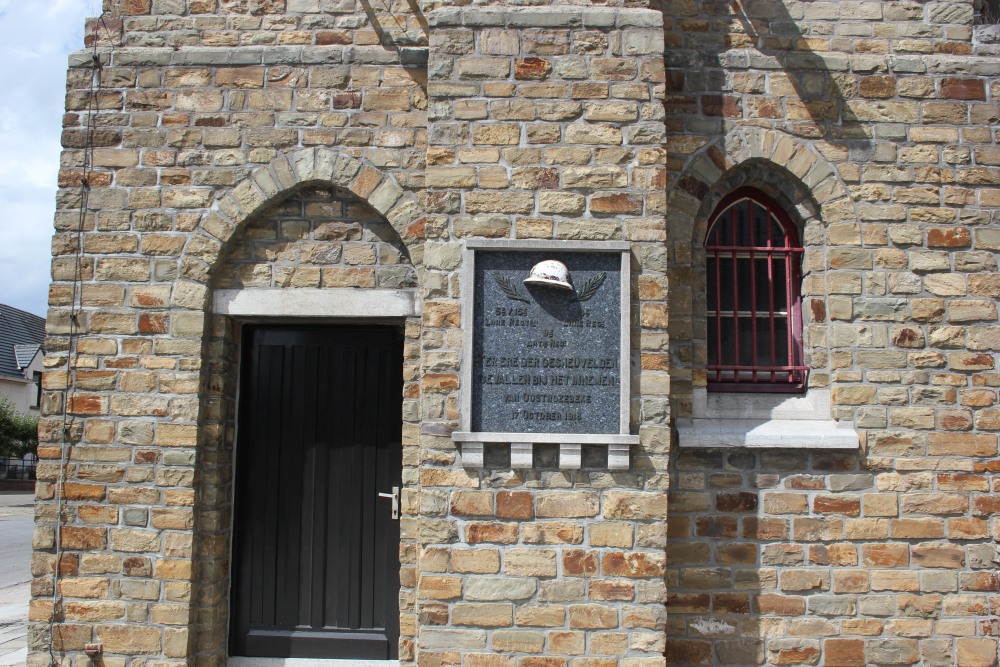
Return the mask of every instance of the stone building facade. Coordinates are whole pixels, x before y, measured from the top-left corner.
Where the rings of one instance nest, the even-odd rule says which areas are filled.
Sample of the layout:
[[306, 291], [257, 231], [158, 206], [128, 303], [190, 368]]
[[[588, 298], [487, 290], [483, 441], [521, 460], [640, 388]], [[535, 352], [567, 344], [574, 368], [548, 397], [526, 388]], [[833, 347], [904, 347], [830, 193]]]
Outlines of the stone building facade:
[[[54, 241], [38, 474], [29, 667], [224, 665], [230, 658], [234, 488], [239, 482], [241, 332], [262, 322], [336, 326], [358, 322], [389, 327], [402, 334], [398, 659], [401, 665], [492, 667], [651, 667], [659, 665], [995, 666], [1000, 633], [998, 405], [1000, 198], [1000, 71], [995, 26], [978, 25], [982, 8], [972, 1], [663, 0], [441, 1], [393, 0], [105, 0], [105, 14], [88, 25], [88, 48], [71, 57]], [[580, 465], [568, 464], [553, 445], [534, 444], [532, 466], [513, 467], [504, 443], [488, 448], [483, 467], [465, 465], [453, 434], [461, 422], [463, 327], [463, 248], [479, 238], [630, 243], [630, 453], [628, 470], [611, 469], [605, 447], [585, 447]], [[801, 394], [710, 392], [706, 233], [720, 201], [749, 187], [782, 210], [801, 239], [801, 344], [809, 384]]]

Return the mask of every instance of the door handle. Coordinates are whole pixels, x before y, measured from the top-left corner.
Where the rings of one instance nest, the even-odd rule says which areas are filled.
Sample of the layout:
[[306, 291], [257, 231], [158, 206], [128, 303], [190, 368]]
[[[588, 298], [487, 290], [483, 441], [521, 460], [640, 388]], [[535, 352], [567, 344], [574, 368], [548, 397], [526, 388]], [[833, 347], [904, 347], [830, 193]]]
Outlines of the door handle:
[[391, 518], [395, 520], [399, 519], [399, 486], [392, 486], [392, 493], [385, 493], [379, 492], [378, 496], [382, 498], [387, 498], [391, 499]]

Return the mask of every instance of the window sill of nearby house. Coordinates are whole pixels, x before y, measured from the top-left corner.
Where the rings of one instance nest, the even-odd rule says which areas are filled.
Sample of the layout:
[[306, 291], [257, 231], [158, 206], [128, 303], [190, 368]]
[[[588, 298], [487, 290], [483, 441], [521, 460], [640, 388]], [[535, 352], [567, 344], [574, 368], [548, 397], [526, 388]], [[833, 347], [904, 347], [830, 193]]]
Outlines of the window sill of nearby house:
[[830, 391], [826, 389], [812, 389], [803, 395], [773, 394], [709, 393], [703, 388], [695, 388], [692, 404], [692, 417], [678, 420], [677, 425], [679, 444], [682, 448], [734, 448], [858, 449], [859, 438], [852, 422], [838, 422], [830, 418]]

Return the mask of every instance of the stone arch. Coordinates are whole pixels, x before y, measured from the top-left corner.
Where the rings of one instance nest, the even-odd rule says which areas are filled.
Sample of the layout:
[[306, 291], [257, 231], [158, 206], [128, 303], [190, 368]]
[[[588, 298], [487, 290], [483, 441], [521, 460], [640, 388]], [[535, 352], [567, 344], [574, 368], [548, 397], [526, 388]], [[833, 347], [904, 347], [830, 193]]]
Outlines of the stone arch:
[[668, 195], [668, 229], [672, 232], [690, 229], [690, 235], [681, 233], [680, 237], [693, 242], [699, 231], [704, 232], [705, 217], [727, 192], [723, 176], [748, 163], [766, 164], [767, 168], [790, 175], [789, 188], [798, 192], [783, 199], [795, 206], [802, 220], [817, 219], [824, 225], [858, 219], [853, 200], [834, 166], [808, 143], [779, 131], [755, 127], [737, 127], [725, 136], [704, 147], [689, 159]]
[[415, 194], [405, 191], [394, 176], [386, 173], [365, 159], [354, 157], [334, 148], [320, 147], [300, 149], [282, 154], [268, 164], [255, 169], [225, 195], [219, 198], [188, 237], [178, 264], [178, 277], [173, 290], [172, 307], [202, 310], [210, 294], [209, 281], [212, 271], [230, 240], [249, 220], [285, 196], [310, 185], [335, 186], [349, 192], [365, 202], [386, 219], [395, 230], [410, 253], [415, 265], [420, 263], [419, 247], [422, 241], [422, 221], [424, 213]]
[[702, 201], [692, 229], [692, 242], [697, 248], [707, 236], [709, 219], [724, 197], [741, 187], [749, 187], [762, 192], [776, 201], [789, 215], [799, 230], [800, 238], [805, 242], [807, 228], [812, 228], [810, 234], [813, 238], [821, 234], [822, 216], [819, 204], [813, 199], [810, 189], [793, 173], [778, 164], [762, 158], [751, 158], [724, 172], [712, 186]]

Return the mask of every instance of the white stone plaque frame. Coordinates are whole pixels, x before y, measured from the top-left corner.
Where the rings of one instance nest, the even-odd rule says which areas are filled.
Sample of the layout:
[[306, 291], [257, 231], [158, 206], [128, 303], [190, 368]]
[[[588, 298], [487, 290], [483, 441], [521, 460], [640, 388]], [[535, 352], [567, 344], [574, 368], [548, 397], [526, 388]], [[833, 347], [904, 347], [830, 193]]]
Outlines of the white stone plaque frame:
[[[560, 468], [575, 469], [580, 467], [580, 446], [585, 445], [603, 445], [608, 447], [608, 468], [614, 470], [629, 469], [629, 448], [639, 443], [639, 436], [630, 434], [630, 409], [632, 374], [630, 325], [631, 295], [631, 245], [626, 242], [529, 240], [466, 240], [461, 273], [462, 299], [463, 350], [461, 376], [462, 388], [460, 401], [461, 427], [451, 436], [460, 446], [463, 467], [484, 467], [484, 443], [502, 443], [511, 445], [511, 468], [531, 468], [533, 463], [531, 452], [534, 444], [556, 444], [560, 446]], [[615, 253], [620, 254], [620, 335], [619, 422], [618, 433], [556, 433], [480, 432], [471, 430], [473, 397], [474, 300], [475, 262], [477, 250], [516, 252]]]

